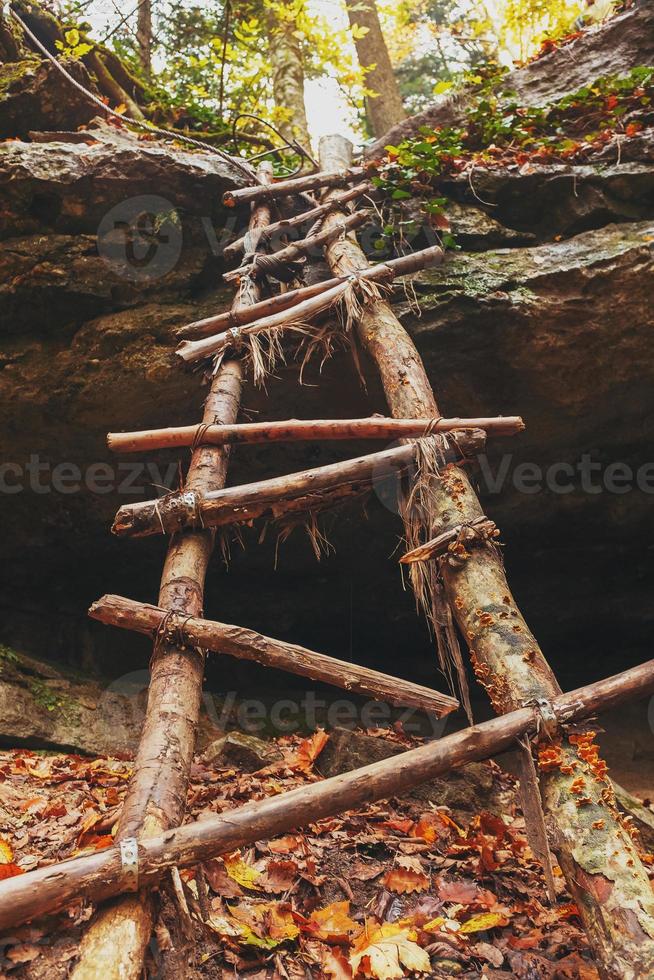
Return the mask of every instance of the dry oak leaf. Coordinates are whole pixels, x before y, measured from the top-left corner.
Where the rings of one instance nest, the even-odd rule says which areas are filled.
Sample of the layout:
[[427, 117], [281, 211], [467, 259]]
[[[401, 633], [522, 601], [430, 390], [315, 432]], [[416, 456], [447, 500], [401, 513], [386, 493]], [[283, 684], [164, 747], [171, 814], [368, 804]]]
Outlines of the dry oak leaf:
[[338, 943], [347, 942], [350, 934], [359, 928], [358, 924], [349, 917], [350, 901], [333, 902], [325, 908], [314, 910], [307, 921], [307, 929], [313, 933], [316, 937], [324, 941]]
[[418, 859], [403, 855], [397, 858], [396, 865], [384, 875], [382, 882], [385, 888], [398, 894], [405, 894], [424, 891], [430, 886], [430, 878], [424, 871]]
[[411, 939], [412, 933], [408, 928], [392, 923], [381, 924], [367, 923], [362, 934], [358, 937], [349, 960], [353, 973], [362, 972], [364, 976], [381, 980], [399, 980], [407, 976], [407, 972], [431, 973], [431, 964], [428, 954]]
[[313, 764], [320, 754], [329, 740], [329, 736], [325, 731], [319, 730], [312, 736], [303, 740], [289, 761], [290, 768], [297, 769], [309, 773]]
[[290, 889], [298, 876], [299, 872], [299, 868], [295, 861], [289, 860], [270, 860], [267, 865], [259, 880], [258, 887], [268, 892], [279, 894], [284, 892]]

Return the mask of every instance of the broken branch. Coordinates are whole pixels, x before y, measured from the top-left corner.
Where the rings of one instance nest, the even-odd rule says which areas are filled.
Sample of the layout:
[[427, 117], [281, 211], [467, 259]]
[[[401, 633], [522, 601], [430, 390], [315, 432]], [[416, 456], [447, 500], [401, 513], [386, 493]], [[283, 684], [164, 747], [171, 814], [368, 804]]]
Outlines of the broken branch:
[[335, 492], [339, 498], [357, 495], [374, 481], [394, 480], [414, 462], [416, 445], [410, 444], [276, 478], [202, 494], [187, 490], [169, 494], [161, 499], [125, 505], [118, 510], [112, 530], [118, 536], [143, 536], [160, 533], [171, 533], [190, 527], [208, 527], [248, 522], [267, 513], [276, 518], [301, 504], [302, 509], [310, 509]]
[[[317, 206], [291, 217], [274, 222], [261, 230], [259, 241], [268, 245], [273, 235], [282, 235], [292, 228], [304, 225], [309, 221], [316, 220], [335, 208], [356, 199], [366, 193], [372, 192], [372, 186], [367, 182], [362, 182], [349, 189], [341, 194], [335, 195], [331, 202]], [[243, 251], [245, 245], [246, 235], [225, 246], [223, 253], [224, 258], [229, 259]]]
[[289, 265], [312, 253], [316, 253], [325, 245], [361, 226], [369, 220], [368, 211], [359, 211], [344, 216], [339, 214], [337, 223], [290, 245], [270, 255], [257, 254], [253, 262], [224, 274], [223, 279], [227, 282], [235, 281], [246, 275], [256, 278], [261, 278], [270, 275], [276, 276], [285, 273]]

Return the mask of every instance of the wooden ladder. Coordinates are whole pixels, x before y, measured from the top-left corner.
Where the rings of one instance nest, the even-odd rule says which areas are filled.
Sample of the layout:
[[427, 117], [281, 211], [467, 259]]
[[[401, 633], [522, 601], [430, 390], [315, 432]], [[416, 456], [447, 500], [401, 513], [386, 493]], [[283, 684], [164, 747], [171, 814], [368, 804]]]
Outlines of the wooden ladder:
[[[131, 976], [129, 963], [140, 965], [152, 929], [153, 907], [148, 890], [172, 866], [184, 866], [325, 816], [400, 792], [474, 759], [484, 759], [520, 741], [522, 802], [533, 849], [543, 863], [553, 899], [548, 837], [576, 902], [603, 977], [654, 976], [654, 904], [651, 887], [636, 846], [617, 811], [611, 784], [593, 746], [583, 756], [565, 724], [654, 689], [654, 661], [565, 696], [512, 597], [496, 541], [498, 529], [482, 511], [464, 464], [492, 436], [508, 436], [524, 428], [521, 418], [442, 418], [419, 353], [387, 302], [392, 280], [442, 262], [443, 252], [436, 247], [370, 267], [353, 233], [369, 216], [355, 207], [371, 191], [368, 168], [352, 165], [352, 145], [339, 136], [321, 140], [319, 173], [273, 182], [270, 163], [259, 167], [258, 184], [225, 195], [226, 205], [251, 204], [248, 232], [230, 247], [231, 255], [244, 254], [241, 266], [224, 277], [237, 286], [231, 311], [185, 325], [178, 353], [185, 362], [213, 358], [216, 365], [201, 424], [108, 436], [111, 449], [123, 452], [190, 446], [191, 461], [184, 487], [157, 500], [120, 507], [113, 529], [118, 536], [170, 535], [157, 606], [105, 595], [89, 611], [97, 620], [150, 634], [154, 642], [147, 710], [133, 777], [119, 819], [116, 847], [9, 880], [0, 885], [0, 925], [8, 926], [59, 907], [82, 892], [97, 901], [138, 888], [142, 891], [101, 908], [82, 942], [75, 978]], [[252, 660], [377, 699], [444, 715], [459, 706], [454, 697], [234, 626], [203, 619], [204, 581], [218, 527], [321, 510], [366, 494], [378, 479], [398, 485], [408, 550], [402, 558], [437, 637], [442, 665], [452, 659], [472, 727], [388, 760], [182, 828], [207, 651]], [[329, 336], [313, 321], [329, 310], [339, 313], [354, 346], [363, 349], [379, 374], [391, 416], [237, 424], [245, 361], [263, 372], [261, 341], [275, 348], [283, 334]], [[264, 441], [354, 439], [403, 440], [399, 446], [346, 461], [243, 486], [225, 487], [231, 445]], [[469, 646], [472, 665], [500, 717], [473, 726], [455, 624]], [[284, 285], [298, 277], [300, 260], [323, 249], [333, 277], [324, 282], [262, 294], [271, 277]], [[289, 195], [300, 196], [309, 209], [295, 217], [273, 220], [272, 204]], [[307, 237], [270, 253], [272, 236], [315, 221]], [[121, 974], [115, 972], [116, 936], [123, 942]], [[584, 803], [570, 787], [583, 773]]]

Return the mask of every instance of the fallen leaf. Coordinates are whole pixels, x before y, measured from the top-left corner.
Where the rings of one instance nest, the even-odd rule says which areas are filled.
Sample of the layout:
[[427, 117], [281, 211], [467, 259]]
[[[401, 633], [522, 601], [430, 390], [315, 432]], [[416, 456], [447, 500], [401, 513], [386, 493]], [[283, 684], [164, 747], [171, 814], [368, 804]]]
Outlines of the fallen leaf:
[[308, 929], [318, 938], [328, 942], [347, 942], [350, 934], [359, 928], [357, 923], [349, 917], [350, 901], [341, 902], [334, 902], [322, 909], [314, 910], [308, 920]]
[[398, 894], [405, 894], [424, 891], [429, 887], [430, 879], [423, 869], [418, 859], [406, 856], [399, 856], [396, 861], [396, 865], [384, 875], [382, 882], [387, 889]]
[[13, 861], [14, 853], [12, 846], [5, 838], [0, 838], [0, 864], [7, 864]]
[[25, 873], [23, 869], [11, 861], [10, 863], [6, 863], [0, 864], [0, 880], [2, 880]]
[[310, 737], [305, 739], [301, 742], [292, 758], [289, 761], [290, 768], [298, 769], [306, 772], [310, 772], [315, 761], [323, 750], [329, 739], [329, 735], [324, 730], [319, 730]]
[[459, 932], [463, 934], [467, 934], [499, 927], [504, 926], [508, 924], [508, 919], [498, 913], [488, 912], [474, 916], [461, 925]]
[[321, 965], [324, 975], [331, 980], [352, 980], [353, 975], [351, 967], [344, 955], [337, 949], [333, 950], [325, 945], [322, 949]]
[[243, 892], [239, 884], [231, 877], [228, 874], [223, 861], [218, 859], [213, 859], [205, 863], [205, 871], [208, 882], [212, 890], [218, 895], [224, 898], [231, 898], [242, 897]]
[[363, 932], [355, 944], [350, 959], [350, 964], [354, 973], [360, 970], [365, 976], [382, 980], [400, 980], [405, 977], [407, 970], [420, 973], [431, 973], [431, 965], [429, 955], [412, 940], [409, 929], [393, 923], [385, 923], [380, 926], [368, 922]]
[[223, 860], [227, 874], [243, 888], [254, 890], [258, 890], [259, 886], [256, 883], [262, 873], [255, 868], [243, 861], [240, 856], [240, 852], [234, 852], [234, 854], [226, 856]]
[[287, 860], [271, 860], [268, 863], [264, 872], [258, 880], [258, 887], [265, 891], [277, 894], [284, 892], [290, 889], [298, 876], [298, 866], [295, 861]]

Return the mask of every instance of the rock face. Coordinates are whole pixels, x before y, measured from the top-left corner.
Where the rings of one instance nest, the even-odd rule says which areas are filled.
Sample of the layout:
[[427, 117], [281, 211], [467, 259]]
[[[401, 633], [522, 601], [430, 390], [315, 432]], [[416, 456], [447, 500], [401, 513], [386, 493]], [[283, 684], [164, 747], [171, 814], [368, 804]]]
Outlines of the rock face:
[[[90, 121], [97, 109], [50, 64], [36, 57], [27, 57], [22, 60], [0, 65], [0, 138], [27, 137], [30, 130], [76, 128]], [[88, 73], [79, 61], [72, 60], [66, 63], [66, 68], [73, 77], [96, 95], [96, 90]]]
[[[450, 808], [457, 820], [467, 823], [476, 812], [487, 811], [500, 814], [505, 811], [509, 795], [493, 777], [492, 763], [471, 763], [459, 770], [449, 773], [446, 778], [437, 778], [421, 785], [407, 795], [427, 803]], [[317, 760], [316, 768], [323, 777], [332, 777], [401, 754], [404, 750], [403, 746], [388, 739], [376, 737], [342, 728], [335, 728], [330, 734], [329, 740]]]
[[[500, 86], [498, 90], [516, 94], [520, 104], [527, 106], [544, 106], [580, 89], [601, 76], [619, 74], [634, 66], [654, 64], [654, 8], [649, 0], [640, 0], [631, 9], [592, 29], [586, 31], [573, 43], [565, 44], [542, 57], [511, 73]], [[442, 97], [426, 110], [402, 122], [368, 147], [367, 156], [373, 157], [382, 153], [386, 145], [397, 143], [417, 133], [421, 125], [438, 126], [460, 126], [465, 118], [463, 111], [468, 93], [464, 88], [457, 97]]]
[[[173, 354], [176, 326], [226, 308], [232, 293], [218, 285], [222, 265], [217, 242], [247, 216], [222, 210], [221, 193], [242, 181], [239, 172], [215, 157], [181, 151], [101, 125], [88, 131], [88, 143], [70, 142], [71, 122], [60, 138], [0, 144], [0, 422], [4, 442], [0, 471], [4, 562], [0, 568], [2, 638], [13, 646], [115, 678], [146, 669], [150, 651], [146, 640], [88, 623], [85, 608], [106, 591], [150, 601], [156, 596], [165, 543], [160, 539], [117, 542], [108, 530], [118, 506], [174, 486], [187, 453], [112, 459], [106, 450], [105, 432], [196, 422], [205, 396], [201, 378], [178, 363]], [[652, 622], [646, 529], [654, 484], [649, 448], [654, 434], [651, 287], [654, 233], [654, 134], [649, 129], [622, 144], [620, 160], [605, 157], [583, 167], [552, 167], [475, 173], [474, 188], [452, 181], [446, 192], [455, 200], [462, 250], [448, 254], [445, 265], [415, 279], [422, 314], [417, 317], [402, 288], [396, 294], [397, 308], [420, 348], [444, 414], [523, 414], [528, 429], [516, 440], [492, 443], [474, 472], [487, 512], [501, 526], [509, 575], [520, 604], [565, 687], [589, 679], [588, 661], [597, 677], [646, 658]], [[399, 524], [391, 504], [373, 495], [366, 518], [355, 508], [327, 520], [326, 530], [335, 552], [319, 564], [301, 530], [278, 549], [275, 529], [244, 529], [243, 548], [234, 542], [227, 569], [218, 556], [209, 574], [206, 615], [445, 688], [436, 668], [432, 645], [395, 568]], [[281, 366], [265, 392], [245, 388], [245, 415], [252, 418], [359, 416], [386, 409], [373, 377], [364, 393], [349, 355], [341, 351], [323, 366], [309, 366], [299, 386], [296, 365]], [[237, 483], [330, 462], [378, 445], [244, 447], [233, 454], [231, 481]], [[207, 666], [208, 685], [222, 692], [261, 685], [271, 697], [289, 698], [286, 679], [214, 657]], [[644, 25], [652, 6], [642, 5], [621, 18]]]

